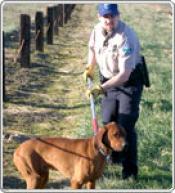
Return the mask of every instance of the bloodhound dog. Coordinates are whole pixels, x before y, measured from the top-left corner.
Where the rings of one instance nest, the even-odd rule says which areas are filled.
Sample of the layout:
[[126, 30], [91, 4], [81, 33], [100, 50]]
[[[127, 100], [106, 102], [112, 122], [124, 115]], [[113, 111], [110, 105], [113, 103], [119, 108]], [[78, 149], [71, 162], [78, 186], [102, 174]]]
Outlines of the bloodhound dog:
[[84, 185], [89, 189], [95, 189], [95, 182], [102, 174], [106, 161], [106, 157], [113, 151], [122, 151], [125, 146], [125, 131], [117, 123], [112, 122], [99, 129], [98, 133], [94, 136], [90, 138], [84, 139], [73, 139], [57, 137], [39, 138], [33, 138], [28, 140], [23, 143], [15, 150], [13, 159], [14, 163], [21, 175], [25, 180], [27, 185], [27, 189], [40, 189], [44, 188], [48, 180], [49, 176], [49, 169], [57, 170], [61, 172], [64, 176], [69, 178], [70, 182], [71, 188], [76, 189], [80, 189]]

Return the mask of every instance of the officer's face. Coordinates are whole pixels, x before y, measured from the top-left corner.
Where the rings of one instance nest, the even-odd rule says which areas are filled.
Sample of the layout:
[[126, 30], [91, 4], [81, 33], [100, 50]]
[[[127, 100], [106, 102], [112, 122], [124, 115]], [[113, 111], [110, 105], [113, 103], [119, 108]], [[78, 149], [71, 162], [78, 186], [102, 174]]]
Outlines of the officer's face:
[[99, 19], [100, 22], [102, 26], [106, 31], [110, 31], [117, 26], [119, 19], [119, 15], [115, 16], [113, 16], [109, 14], [107, 15], [102, 16], [98, 15]]

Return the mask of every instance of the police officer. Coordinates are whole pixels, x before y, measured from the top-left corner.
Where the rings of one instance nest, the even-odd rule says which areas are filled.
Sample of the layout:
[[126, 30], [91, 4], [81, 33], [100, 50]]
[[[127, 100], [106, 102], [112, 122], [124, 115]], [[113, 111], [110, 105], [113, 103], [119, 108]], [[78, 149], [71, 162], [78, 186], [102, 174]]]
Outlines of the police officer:
[[[97, 95], [104, 94], [102, 100], [102, 117], [104, 125], [112, 121], [115, 121], [125, 128], [127, 135], [128, 148], [124, 153], [124, 159], [122, 159], [122, 167], [123, 165], [122, 176], [124, 180], [131, 176], [132, 177], [137, 178], [138, 171], [137, 154], [137, 137], [135, 128], [135, 124], [139, 116], [139, 105], [143, 88], [143, 84], [141, 80], [140, 74], [137, 70], [140, 62], [141, 62], [140, 47], [139, 41], [136, 34], [133, 29], [120, 20], [120, 15], [117, 4], [99, 4], [98, 9], [98, 13], [99, 23], [94, 28], [91, 33], [89, 44], [88, 64], [86, 67], [84, 74], [84, 78], [87, 79], [87, 77], [93, 78], [95, 65], [98, 64], [100, 73], [100, 78], [101, 84], [95, 86], [89, 90], [89, 94]], [[112, 160], [114, 163], [118, 162], [118, 153], [112, 151]]]

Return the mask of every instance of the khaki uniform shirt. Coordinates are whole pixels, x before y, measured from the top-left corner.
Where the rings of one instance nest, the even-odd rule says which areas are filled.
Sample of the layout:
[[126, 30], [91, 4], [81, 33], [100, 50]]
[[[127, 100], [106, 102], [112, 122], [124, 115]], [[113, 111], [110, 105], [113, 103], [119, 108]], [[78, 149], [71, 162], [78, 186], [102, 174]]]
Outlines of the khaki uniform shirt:
[[133, 70], [137, 64], [141, 61], [140, 53], [140, 46], [139, 41], [135, 32], [128, 26], [124, 23], [120, 21], [118, 22], [117, 28], [113, 31], [112, 35], [109, 39], [107, 44], [109, 45], [105, 46], [104, 47], [105, 36], [103, 32], [103, 29], [100, 23], [95, 26], [91, 34], [89, 42], [89, 47], [91, 50], [92, 48], [95, 53], [96, 60], [99, 66], [100, 71], [103, 76], [108, 79], [114, 76], [122, 69], [129, 69]]

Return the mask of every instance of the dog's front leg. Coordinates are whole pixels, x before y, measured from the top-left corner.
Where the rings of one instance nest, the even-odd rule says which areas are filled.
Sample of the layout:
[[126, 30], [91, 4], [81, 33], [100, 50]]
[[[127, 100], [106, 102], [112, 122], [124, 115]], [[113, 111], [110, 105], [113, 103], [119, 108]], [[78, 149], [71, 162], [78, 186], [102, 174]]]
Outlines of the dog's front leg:
[[86, 188], [89, 189], [95, 189], [95, 181], [90, 181], [86, 183]]
[[73, 180], [71, 182], [71, 188], [74, 189], [81, 189], [82, 188], [82, 184], [77, 181]]

